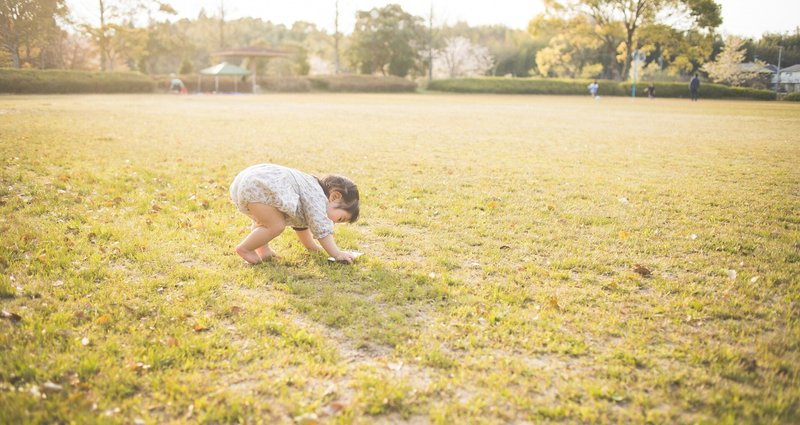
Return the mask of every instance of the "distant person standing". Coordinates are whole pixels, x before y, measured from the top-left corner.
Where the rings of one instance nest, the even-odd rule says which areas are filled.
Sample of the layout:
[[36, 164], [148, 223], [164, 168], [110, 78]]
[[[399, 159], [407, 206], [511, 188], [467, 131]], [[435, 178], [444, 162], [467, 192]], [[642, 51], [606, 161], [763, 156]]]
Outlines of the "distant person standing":
[[591, 96], [596, 100], [598, 98], [597, 95], [599, 87], [597, 82], [596, 80], [587, 86]]
[[699, 93], [700, 81], [698, 74], [695, 74], [693, 78], [690, 80], [689, 87], [692, 101], [697, 101]]
[[654, 84], [651, 83], [649, 87], [648, 86], [646, 90], [647, 92], [648, 98], [653, 99], [655, 98], [655, 88]]

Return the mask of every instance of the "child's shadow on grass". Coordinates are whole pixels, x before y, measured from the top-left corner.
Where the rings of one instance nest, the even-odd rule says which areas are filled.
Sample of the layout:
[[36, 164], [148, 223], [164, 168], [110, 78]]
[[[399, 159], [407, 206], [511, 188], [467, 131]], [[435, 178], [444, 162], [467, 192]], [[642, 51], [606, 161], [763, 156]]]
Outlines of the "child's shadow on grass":
[[409, 339], [415, 339], [420, 326], [428, 322], [427, 317], [436, 306], [447, 299], [448, 282], [440, 277], [425, 275], [409, 270], [395, 270], [387, 266], [379, 259], [361, 257], [352, 265], [330, 263], [324, 258], [316, 257], [296, 263], [286, 262], [280, 260], [260, 266], [271, 275], [270, 280], [288, 291], [287, 301], [301, 314], [318, 323], [343, 332], [347, 337], [365, 345], [377, 345], [392, 348]]

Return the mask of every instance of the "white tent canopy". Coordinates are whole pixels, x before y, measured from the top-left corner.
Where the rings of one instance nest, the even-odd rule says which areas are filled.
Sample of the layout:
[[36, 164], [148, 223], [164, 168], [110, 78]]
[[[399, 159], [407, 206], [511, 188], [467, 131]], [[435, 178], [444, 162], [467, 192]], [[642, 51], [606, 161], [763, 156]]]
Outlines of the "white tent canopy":
[[[223, 62], [213, 66], [203, 69], [198, 72], [202, 75], [211, 75], [215, 77], [215, 91], [218, 91], [218, 81], [219, 76], [246, 76], [252, 73], [248, 70], [226, 62]], [[235, 90], [238, 90], [238, 79], [235, 79]]]

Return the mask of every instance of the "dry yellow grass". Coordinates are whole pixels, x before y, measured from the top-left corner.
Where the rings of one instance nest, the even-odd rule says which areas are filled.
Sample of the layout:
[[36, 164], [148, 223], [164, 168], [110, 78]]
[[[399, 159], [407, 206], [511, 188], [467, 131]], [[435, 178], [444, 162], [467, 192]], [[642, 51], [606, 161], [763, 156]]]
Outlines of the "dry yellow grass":
[[[0, 306], [7, 312], [0, 322], [0, 422], [310, 422], [535, 423], [552, 421], [612, 423], [787, 423], [799, 421], [800, 283], [800, 104], [556, 97], [444, 95], [306, 95], [246, 96], [0, 96]], [[330, 266], [323, 256], [309, 256], [289, 233], [277, 239], [278, 261], [246, 267], [232, 251], [249, 223], [229, 202], [226, 187], [239, 170], [257, 162], [275, 162], [313, 173], [335, 172], [350, 176], [361, 186], [364, 206], [360, 222], [336, 229], [339, 245], [367, 253], [354, 267]]]

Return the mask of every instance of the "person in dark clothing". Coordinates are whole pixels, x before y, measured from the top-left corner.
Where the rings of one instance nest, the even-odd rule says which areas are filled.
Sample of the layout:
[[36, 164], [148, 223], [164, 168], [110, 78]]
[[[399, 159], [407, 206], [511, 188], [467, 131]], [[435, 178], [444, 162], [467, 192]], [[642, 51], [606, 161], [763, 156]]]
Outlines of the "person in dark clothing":
[[651, 83], [647, 89], [646, 89], [648, 97], [648, 98], [653, 99], [655, 98], [655, 88], [654, 84]]
[[699, 74], [695, 74], [693, 78], [690, 81], [689, 85], [691, 96], [691, 100], [693, 101], [697, 101], [699, 92], [700, 82], [698, 75]]

